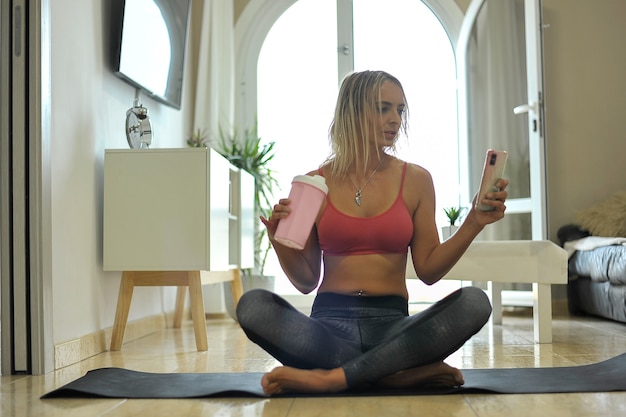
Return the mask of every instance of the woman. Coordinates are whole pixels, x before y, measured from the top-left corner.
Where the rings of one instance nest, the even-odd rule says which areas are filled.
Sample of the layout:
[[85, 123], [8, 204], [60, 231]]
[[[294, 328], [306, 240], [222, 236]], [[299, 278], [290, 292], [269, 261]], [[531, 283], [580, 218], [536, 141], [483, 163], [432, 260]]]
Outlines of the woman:
[[279, 296], [263, 290], [245, 292], [237, 307], [238, 319], [247, 336], [284, 364], [263, 376], [262, 383], [265, 393], [272, 395], [290, 391], [311, 392], [335, 392], [366, 387], [408, 387], [426, 384], [458, 386], [464, 383], [461, 371], [444, 363], [444, 359], [459, 348], [487, 322], [492, 309], [484, 292], [472, 287], [461, 288], [420, 314], [409, 316], [405, 274], [408, 249], [418, 278], [430, 286], [448, 273], [483, 227], [504, 217], [507, 180], [498, 181], [499, 191], [490, 193], [482, 203], [494, 207], [493, 211], [470, 210], [464, 222], [452, 237], [441, 244], [435, 222], [435, 194], [430, 174], [422, 167], [402, 161], [391, 154], [400, 132], [407, 133], [407, 104], [401, 84], [394, 76], [378, 70], [349, 74], [342, 83], [330, 132], [332, 154], [319, 169], [307, 174], [325, 176], [329, 190], [304, 249], [300, 251], [282, 245], [273, 239], [278, 223], [290, 214], [290, 199], [281, 199], [268, 218], [262, 218], [283, 270], [296, 288], [304, 294], [318, 288], [310, 318], [299, 312]]

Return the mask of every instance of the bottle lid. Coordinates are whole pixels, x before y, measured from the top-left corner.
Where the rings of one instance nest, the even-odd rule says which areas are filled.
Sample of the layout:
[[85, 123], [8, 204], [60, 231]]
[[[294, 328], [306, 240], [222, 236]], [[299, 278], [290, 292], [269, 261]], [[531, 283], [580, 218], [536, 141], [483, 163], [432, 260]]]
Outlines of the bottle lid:
[[300, 182], [308, 184], [320, 189], [326, 194], [328, 193], [328, 188], [326, 184], [325, 178], [319, 175], [310, 176], [308, 175], [299, 175], [295, 176], [292, 182]]

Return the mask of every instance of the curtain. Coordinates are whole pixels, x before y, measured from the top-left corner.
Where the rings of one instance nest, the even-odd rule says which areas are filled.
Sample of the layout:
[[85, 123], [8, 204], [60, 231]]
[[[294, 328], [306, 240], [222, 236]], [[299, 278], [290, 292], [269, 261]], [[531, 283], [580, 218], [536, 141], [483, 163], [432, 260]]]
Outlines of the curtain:
[[193, 12], [201, 13], [199, 38], [198, 42], [197, 75], [194, 103], [193, 131], [202, 130], [210, 141], [217, 137], [220, 129], [228, 132], [232, 130], [234, 115], [234, 21], [233, 0], [194, 0], [194, 3], [200, 3], [201, 7], [194, 8]]
[[[231, 131], [234, 115], [234, 21], [233, 0], [193, 0], [192, 18], [194, 33], [193, 39], [195, 56], [196, 85], [193, 91], [193, 117], [192, 124], [194, 133], [199, 130], [203, 133], [207, 147], [214, 141], [221, 129], [227, 132]], [[224, 311], [223, 283], [203, 287], [203, 295], [205, 302], [205, 309], [207, 313], [220, 313]]]
[[[481, 9], [473, 32], [468, 51], [468, 66], [469, 70], [468, 83], [468, 110], [469, 130], [468, 135], [469, 164], [471, 176], [470, 185], [474, 193], [478, 189], [486, 150], [490, 148], [507, 150], [509, 154], [505, 175], [511, 182], [507, 190], [510, 198], [528, 197], [530, 193], [530, 171], [527, 121], [524, 117], [514, 115], [512, 110], [516, 105], [527, 103], [524, 13], [524, 0], [487, 0]], [[518, 239], [530, 239], [528, 234], [531, 229], [529, 215], [508, 215], [505, 219], [485, 229], [479, 238], [489, 240]]]

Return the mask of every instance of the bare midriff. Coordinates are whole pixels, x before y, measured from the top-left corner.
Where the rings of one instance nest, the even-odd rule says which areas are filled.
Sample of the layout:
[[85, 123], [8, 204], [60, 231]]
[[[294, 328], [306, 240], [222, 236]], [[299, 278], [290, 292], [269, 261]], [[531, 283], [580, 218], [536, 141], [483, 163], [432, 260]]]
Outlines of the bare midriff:
[[319, 292], [329, 292], [347, 295], [376, 296], [396, 295], [408, 299], [408, 294], [405, 277], [406, 271], [407, 254], [376, 254], [341, 256], [324, 256], [324, 275], [322, 283], [319, 288]]

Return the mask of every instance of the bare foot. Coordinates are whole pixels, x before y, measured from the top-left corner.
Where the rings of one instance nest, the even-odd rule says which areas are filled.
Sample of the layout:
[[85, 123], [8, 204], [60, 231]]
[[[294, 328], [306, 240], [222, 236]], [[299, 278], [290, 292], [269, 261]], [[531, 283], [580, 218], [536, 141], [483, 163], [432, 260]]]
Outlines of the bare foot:
[[402, 371], [379, 380], [378, 384], [385, 387], [396, 388], [403, 388], [421, 386], [437, 386], [454, 387], [464, 385], [464, 380], [461, 371], [458, 369], [450, 366], [443, 362], [438, 362], [431, 364]]
[[287, 392], [318, 393], [327, 393], [343, 391], [347, 389], [347, 384], [345, 374], [342, 368], [338, 368], [330, 370], [315, 369], [313, 370], [306, 370], [284, 366], [273, 369], [271, 372], [265, 374], [261, 381], [264, 392], [269, 395], [281, 394]]

